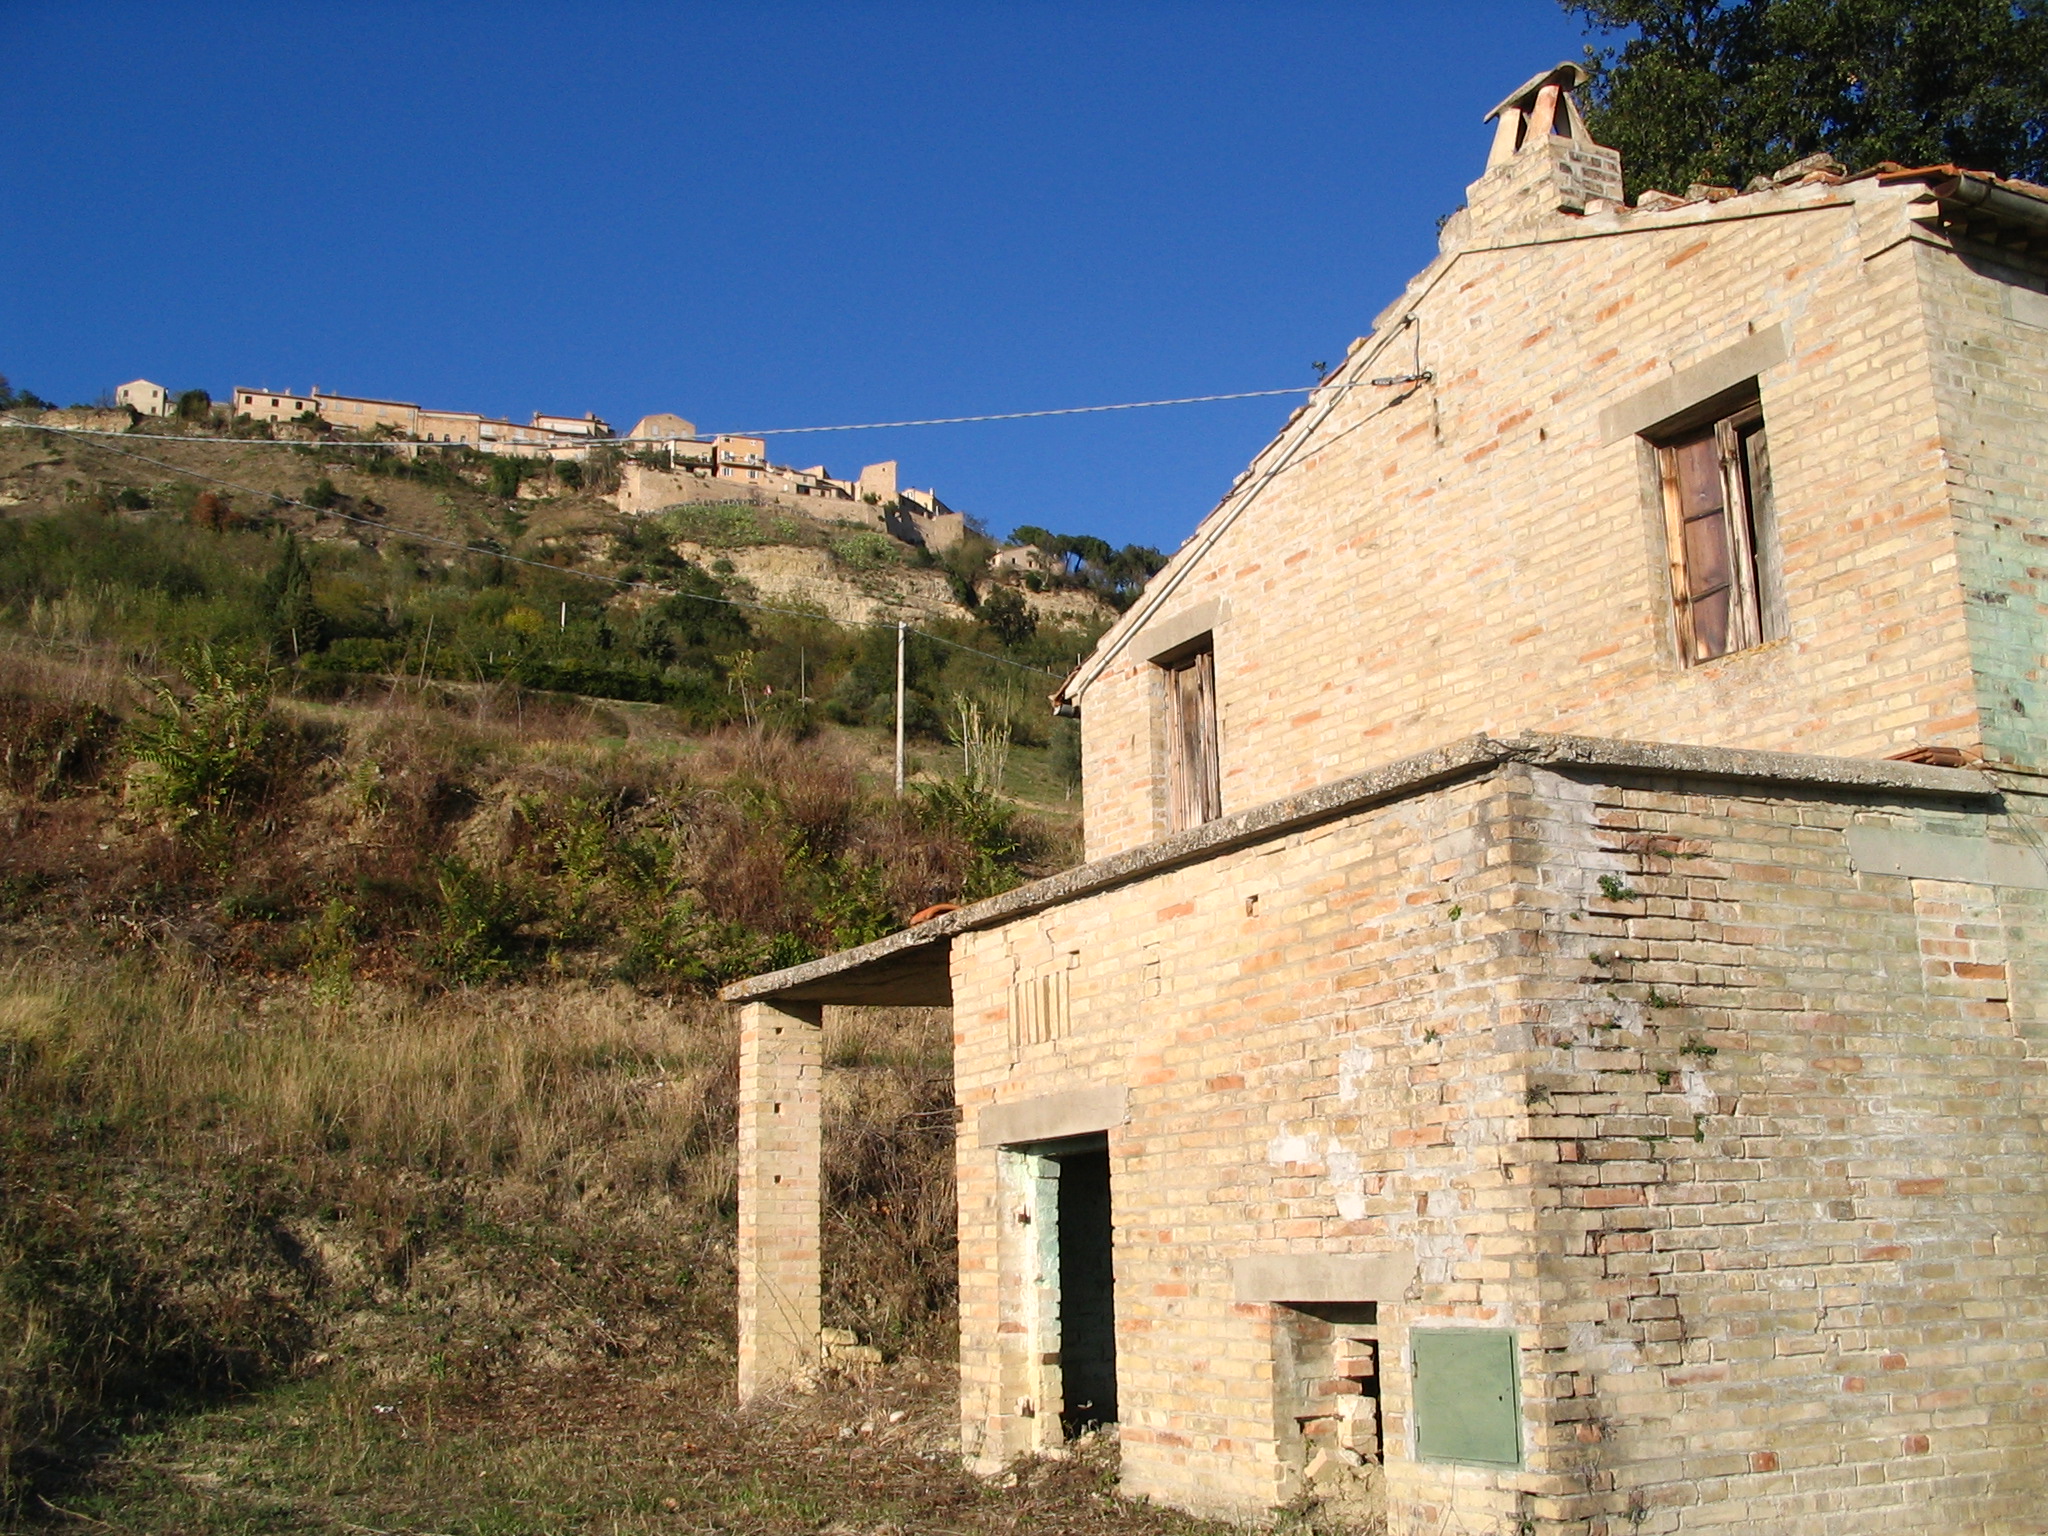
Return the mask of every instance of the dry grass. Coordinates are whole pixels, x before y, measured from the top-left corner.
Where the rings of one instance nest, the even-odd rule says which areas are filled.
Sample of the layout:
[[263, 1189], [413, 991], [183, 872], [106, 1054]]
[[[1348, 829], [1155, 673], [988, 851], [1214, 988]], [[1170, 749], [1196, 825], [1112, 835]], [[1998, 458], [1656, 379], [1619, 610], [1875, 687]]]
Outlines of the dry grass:
[[[0, 1508], [54, 1521], [43, 1500], [117, 1529], [639, 1529], [621, 1511], [666, 1520], [668, 1496], [731, 1529], [794, 1530], [858, 1458], [803, 1404], [785, 1421], [821, 1458], [802, 1498], [785, 1499], [742, 1465], [760, 1425], [707, 1408], [731, 1392], [734, 1038], [706, 989], [726, 969], [886, 931], [919, 905], [954, 897], [974, 854], [956, 830], [882, 796], [858, 753], [748, 733], [690, 739], [649, 708], [587, 706], [491, 688], [388, 689], [374, 697], [278, 700], [277, 749], [231, 825], [180, 830], [134, 802], [123, 723], [141, 699], [132, 674], [100, 653], [45, 644], [0, 653], [0, 723], [9, 752], [0, 804], [0, 1149]], [[935, 1010], [833, 1012], [827, 1092], [827, 1317], [904, 1357], [944, 1359], [954, 1329], [949, 1021]], [[918, 1451], [832, 1507], [847, 1514], [967, 1498], [947, 1456]], [[664, 1491], [675, 1416], [706, 1415], [698, 1500]], [[936, 1366], [914, 1411], [934, 1424], [951, 1417]], [[620, 1465], [595, 1466], [607, 1422], [638, 1449]], [[593, 1391], [629, 1406], [591, 1416], [574, 1410]]]
[[[0, 1469], [23, 1496], [62, 1498], [112, 1442], [223, 1397], [306, 1378], [316, 1395], [415, 1394], [488, 1418], [493, 1405], [557, 1391], [564, 1372], [726, 1373], [730, 1363], [733, 1033], [717, 1006], [571, 982], [418, 996], [366, 985], [345, 1003], [320, 1003], [306, 986], [237, 992], [193, 967], [134, 960], [110, 969], [17, 959], [0, 983]], [[835, 1018], [826, 1170], [836, 1204], [827, 1244], [833, 1319], [897, 1350], [944, 1351], [951, 1329], [950, 1117], [930, 1112], [946, 1098], [948, 1036], [942, 1014], [909, 1011]]]

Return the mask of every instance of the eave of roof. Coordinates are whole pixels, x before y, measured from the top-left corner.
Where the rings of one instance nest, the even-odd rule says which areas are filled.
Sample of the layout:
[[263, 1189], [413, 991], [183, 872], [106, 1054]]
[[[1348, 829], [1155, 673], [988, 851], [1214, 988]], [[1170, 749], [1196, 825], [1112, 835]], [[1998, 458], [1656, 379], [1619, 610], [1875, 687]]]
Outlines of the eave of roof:
[[1516, 761], [1561, 770], [1594, 770], [1909, 797], [1994, 801], [2000, 789], [1978, 771], [1904, 762], [1535, 734], [1502, 739], [1478, 735], [1229, 816], [1154, 843], [1141, 845], [982, 901], [860, 947], [733, 983], [719, 994], [726, 1002], [785, 1001], [943, 1006], [950, 1001], [948, 942], [958, 934], [985, 929], [1455, 781]]

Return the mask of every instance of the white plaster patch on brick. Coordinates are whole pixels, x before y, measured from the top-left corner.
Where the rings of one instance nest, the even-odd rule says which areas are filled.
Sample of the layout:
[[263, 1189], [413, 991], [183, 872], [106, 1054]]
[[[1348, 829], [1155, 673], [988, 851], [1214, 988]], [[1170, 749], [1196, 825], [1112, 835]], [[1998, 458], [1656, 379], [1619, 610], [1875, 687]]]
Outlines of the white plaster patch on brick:
[[1363, 1221], [1369, 1208], [1364, 1186], [1364, 1173], [1359, 1156], [1333, 1135], [1329, 1141], [1326, 1158], [1333, 1196], [1339, 1215], [1347, 1221]]
[[1413, 1223], [1407, 1235], [1416, 1253], [1418, 1279], [1425, 1286], [1449, 1286], [1457, 1279], [1459, 1266], [1472, 1260], [1473, 1251], [1459, 1220], [1466, 1214], [1465, 1200], [1459, 1190], [1449, 1185], [1429, 1191], [1427, 1218]]
[[1705, 1114], [1713, 1112], [1717, 1106], [1716, 1097], [1708, 1087], [1705, 1074], [1697, 1068], [1687, 1067], [1681, 1069], [1681, 1081], [1682, 1093], [1689, 1110], [1696, 1114]]
[[1318, 1133], [1282, 1133], [1274, 1136], [1268, 1146], [1268, 1161], [1278, 1168], [1304, 1168], [1320, 1165], [1325, 1173], [1332, 1198], [1341, 1217], [1347, 1221], [1364, 1220], [1368, 1210], [1363, 1162], [1358, 1152], [1346, 1146], [1341, 1138], [1333, 1135], [1326, 1139]]
[[1347, 1049], [1340, 1061], [1338, 1098], [1343, 1104], [1353, 1104], [1358, 1102], [1363, 1085], [1376, 1066], [1378, 1056], [1369, 1046], [1356, 1044]]
[[1277, 1167], [1312, 1164], [1319, 1161], [1317, 1136], [1281, 1133], [1275, 1136], [1269, 1144], [1267, 1152], [1269, 1162]]
[[1567, 1329], [1571, 1353], [1599, 1375], [1626, 1375], [1643, 1369], [1642, 1350], [1634, 1340], [1611, 1337], [1602, 1323], [1590, 1320], [1571, 1321]]

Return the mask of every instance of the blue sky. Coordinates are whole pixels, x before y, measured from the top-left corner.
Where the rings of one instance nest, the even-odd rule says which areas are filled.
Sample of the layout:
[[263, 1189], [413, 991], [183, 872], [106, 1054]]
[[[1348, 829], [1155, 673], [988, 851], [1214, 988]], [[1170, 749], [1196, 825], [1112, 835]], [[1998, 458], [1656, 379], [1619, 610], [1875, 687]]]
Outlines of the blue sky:
[[[66, 403], [139, 375], [176, 387], [315, 386], [505, 415], [595, 410], [621, 428], [658, 409], [721, 431], [1030, 409], [1307, 384], [1434, 253], [1434, 227], [1484, 165], [1484, 110], [1533, 72], [1578, 53], [1584, 39], [1552, 0], [1437, 5], [1265, 4], [183, 5], [13, 4], [0, 19], [0, 373]], [[845, 473], [883, 457], [1001, 532], [1023, 521], [1173, 549], [1293, 406], [1284, 399], [1052, 420], [780, 439], [772, 456]]]

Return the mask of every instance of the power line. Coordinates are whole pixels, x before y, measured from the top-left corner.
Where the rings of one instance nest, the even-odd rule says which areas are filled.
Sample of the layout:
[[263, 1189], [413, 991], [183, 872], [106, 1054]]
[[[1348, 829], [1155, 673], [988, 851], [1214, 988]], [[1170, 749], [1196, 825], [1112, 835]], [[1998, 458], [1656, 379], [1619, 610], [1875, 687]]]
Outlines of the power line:
[[[812, 621], [838, 622], [823, 614], [692, 592], [673, 591], [651, 582], [627, 579], [520, 556], [416, 529], [405, 528], [330, 508], [318, 508], [298, 498], [286, 496], [123, 449], [102, 445], [99, 450], [143, 463], [189, 479], [204, 481], [246, 495], [273, 499], [283, 504], [401, 537], [563, 575], [576, 576], [624, 590], [635, 590]], [[913, 629], [925, 639], [1003, 664], [1058, 679], [1062, 674]], [[0, 425], [61, 436], [76, 429], [46, 427], [9, 418], [0, 418]], [[855, 621], [843, 627], [869, 629], [894, 629], [897, 621]], [[158, 440], [185, 442], [216, 442], [221, 440], [172, 438]]]
[[[1322, 385], [1306, 385], [1261, 390], [1073, 407], [890, 421], [748, 430], [716, 434], [727, 437], [764, 437], [998, 422], [1103, 413], [1314, 393]], [[398, 438], [351, 441], [193, 438], [172, 434], [144, 434], [75, 427], [44, 427], [40, 430], [80, 435], [168, 442], [212, 441], [295, 448], [323, 447], [372, 449], [478, 447], [474, 444]], [[592, 437], [589, 446], [669, 446], [688, 440], [669, 438]], [[1396, 381], [1374, 379], [1372, 384], [1383, 385]], [[39, 424], [13, 421], [15, 425], [31, 426]], [[1353, 385], [1332, 386], [1341, 390]]]
[[1320, 386], [1308, 385], [1273, 389], [1111, 404], [950, 417], [821, 426], [763, 429], [724, 435], [765, 437], [770, 436], [934, 426], [1043, 418], [1196, 404], [1311, 393]]

